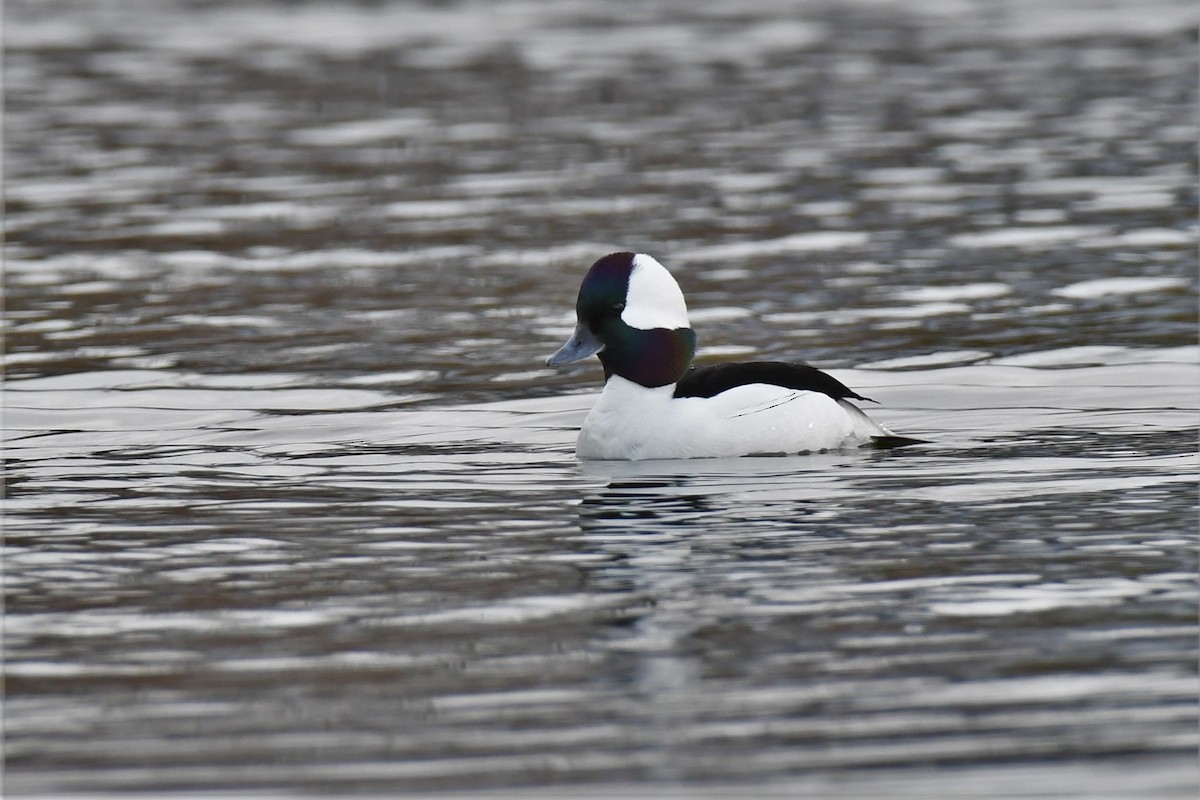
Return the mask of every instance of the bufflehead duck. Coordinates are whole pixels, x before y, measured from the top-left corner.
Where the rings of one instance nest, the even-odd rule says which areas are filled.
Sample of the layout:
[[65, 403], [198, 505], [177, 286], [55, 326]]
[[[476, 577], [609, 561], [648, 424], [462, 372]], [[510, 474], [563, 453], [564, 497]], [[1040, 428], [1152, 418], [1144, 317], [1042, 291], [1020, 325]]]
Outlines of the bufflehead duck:
[[551, 367], [566, 364], [597, 354], [603, 366], [606, 380], [602, 394], [584, 420], [577, 443], [577, 455], [583, 459], [620, 460], [698, 458], [805, 452], [873, 444], [894, 445], [916, 441], [903, 439], [868, 418], [851, 400], [868, 400], [829, 375], [805, 364], [778, 362], [725, 363], [708, 366], [689, 366], [696, 349], [696, 337], [690, 326], [684, 296], [673, 276], [650, 255], [619, 252], [598, 259], [583, 279], [576, 303], [577, 324], [572, 337], [545, 362]]

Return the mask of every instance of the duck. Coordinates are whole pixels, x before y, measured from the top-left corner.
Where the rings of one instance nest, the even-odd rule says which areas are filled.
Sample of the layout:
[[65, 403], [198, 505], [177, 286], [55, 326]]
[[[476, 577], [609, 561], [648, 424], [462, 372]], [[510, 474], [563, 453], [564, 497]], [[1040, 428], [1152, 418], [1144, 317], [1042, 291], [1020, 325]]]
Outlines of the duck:
[[598, 259], [589, 269], [581, 282], [575, 307], [576, 325], [569, 339], [545, 361], [556, 368], [597, 355], [604, 370], [604, 388], [583, 421], [576, 444], [576, 456], [583, 460], [644, 460], [709, 458], [793, 454], [868, 446], [891, 447], [917, 442], [897, 435], [868, 417], [853, 401], [873, 402], [828, 374], [802, 362], [762, 361], [692, 365], [698, 340], [690, 324], [684, 294], [672, 274], [653, 257], [644, 253], [615, 252]]

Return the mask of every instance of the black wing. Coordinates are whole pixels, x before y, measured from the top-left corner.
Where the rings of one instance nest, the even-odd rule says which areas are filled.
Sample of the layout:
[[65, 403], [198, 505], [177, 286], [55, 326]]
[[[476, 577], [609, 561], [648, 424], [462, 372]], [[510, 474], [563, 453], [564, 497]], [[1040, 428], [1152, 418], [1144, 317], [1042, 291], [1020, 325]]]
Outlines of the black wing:
[[775, 385], [791, 389], [821, 392], [835, 399], [852, 399], [871, 402], [876, 402], [858, 394], [831, 376], [809, 365], [797, 362], [754, 362], [729, 363], [691, 367], [676, 384], [674, 398], [693, 397], [709, 398], [735, 387], [757, 383]]

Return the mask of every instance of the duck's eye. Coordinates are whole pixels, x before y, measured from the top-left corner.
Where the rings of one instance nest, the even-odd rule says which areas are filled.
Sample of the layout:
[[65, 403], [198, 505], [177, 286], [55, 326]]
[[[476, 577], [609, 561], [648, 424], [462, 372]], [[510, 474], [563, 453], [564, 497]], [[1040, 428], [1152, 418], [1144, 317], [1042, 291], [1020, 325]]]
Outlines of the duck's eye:
[[611, 309], [614, 315], [618, 315], [625, 309], [626, 305], [625, 301], [621, 301], [613, 304], [612, 309]]

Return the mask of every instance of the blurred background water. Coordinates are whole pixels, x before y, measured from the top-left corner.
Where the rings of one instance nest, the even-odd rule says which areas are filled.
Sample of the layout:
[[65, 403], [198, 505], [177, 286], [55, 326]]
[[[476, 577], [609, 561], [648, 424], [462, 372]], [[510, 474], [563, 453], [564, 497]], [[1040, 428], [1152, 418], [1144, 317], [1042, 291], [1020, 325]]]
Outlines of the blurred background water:
[[[1197, 10], [1191, 1], [650, 2], [605, 8], [576, 0], [494, 3], [9, 0], [5, 14], [5, 793], [218, 791], [399, 793], [438, 790], [719, 795], [776, 790], [799, 796], [1194, 797], [1197, 787], [1196, 468], [1200, 370], [1197, 343]], [[688, 298], [704, 359], [805, 358], [882, 402], [872, 416], [931, 444], [893, 452], [640, 464], [576, 462], [573, 436], [602, 379], [595, 363], [553, 373], [541, 361], [570, 332], [576, 284], [594, 258], [616, 249], [649, 251], [675, 272]]]

